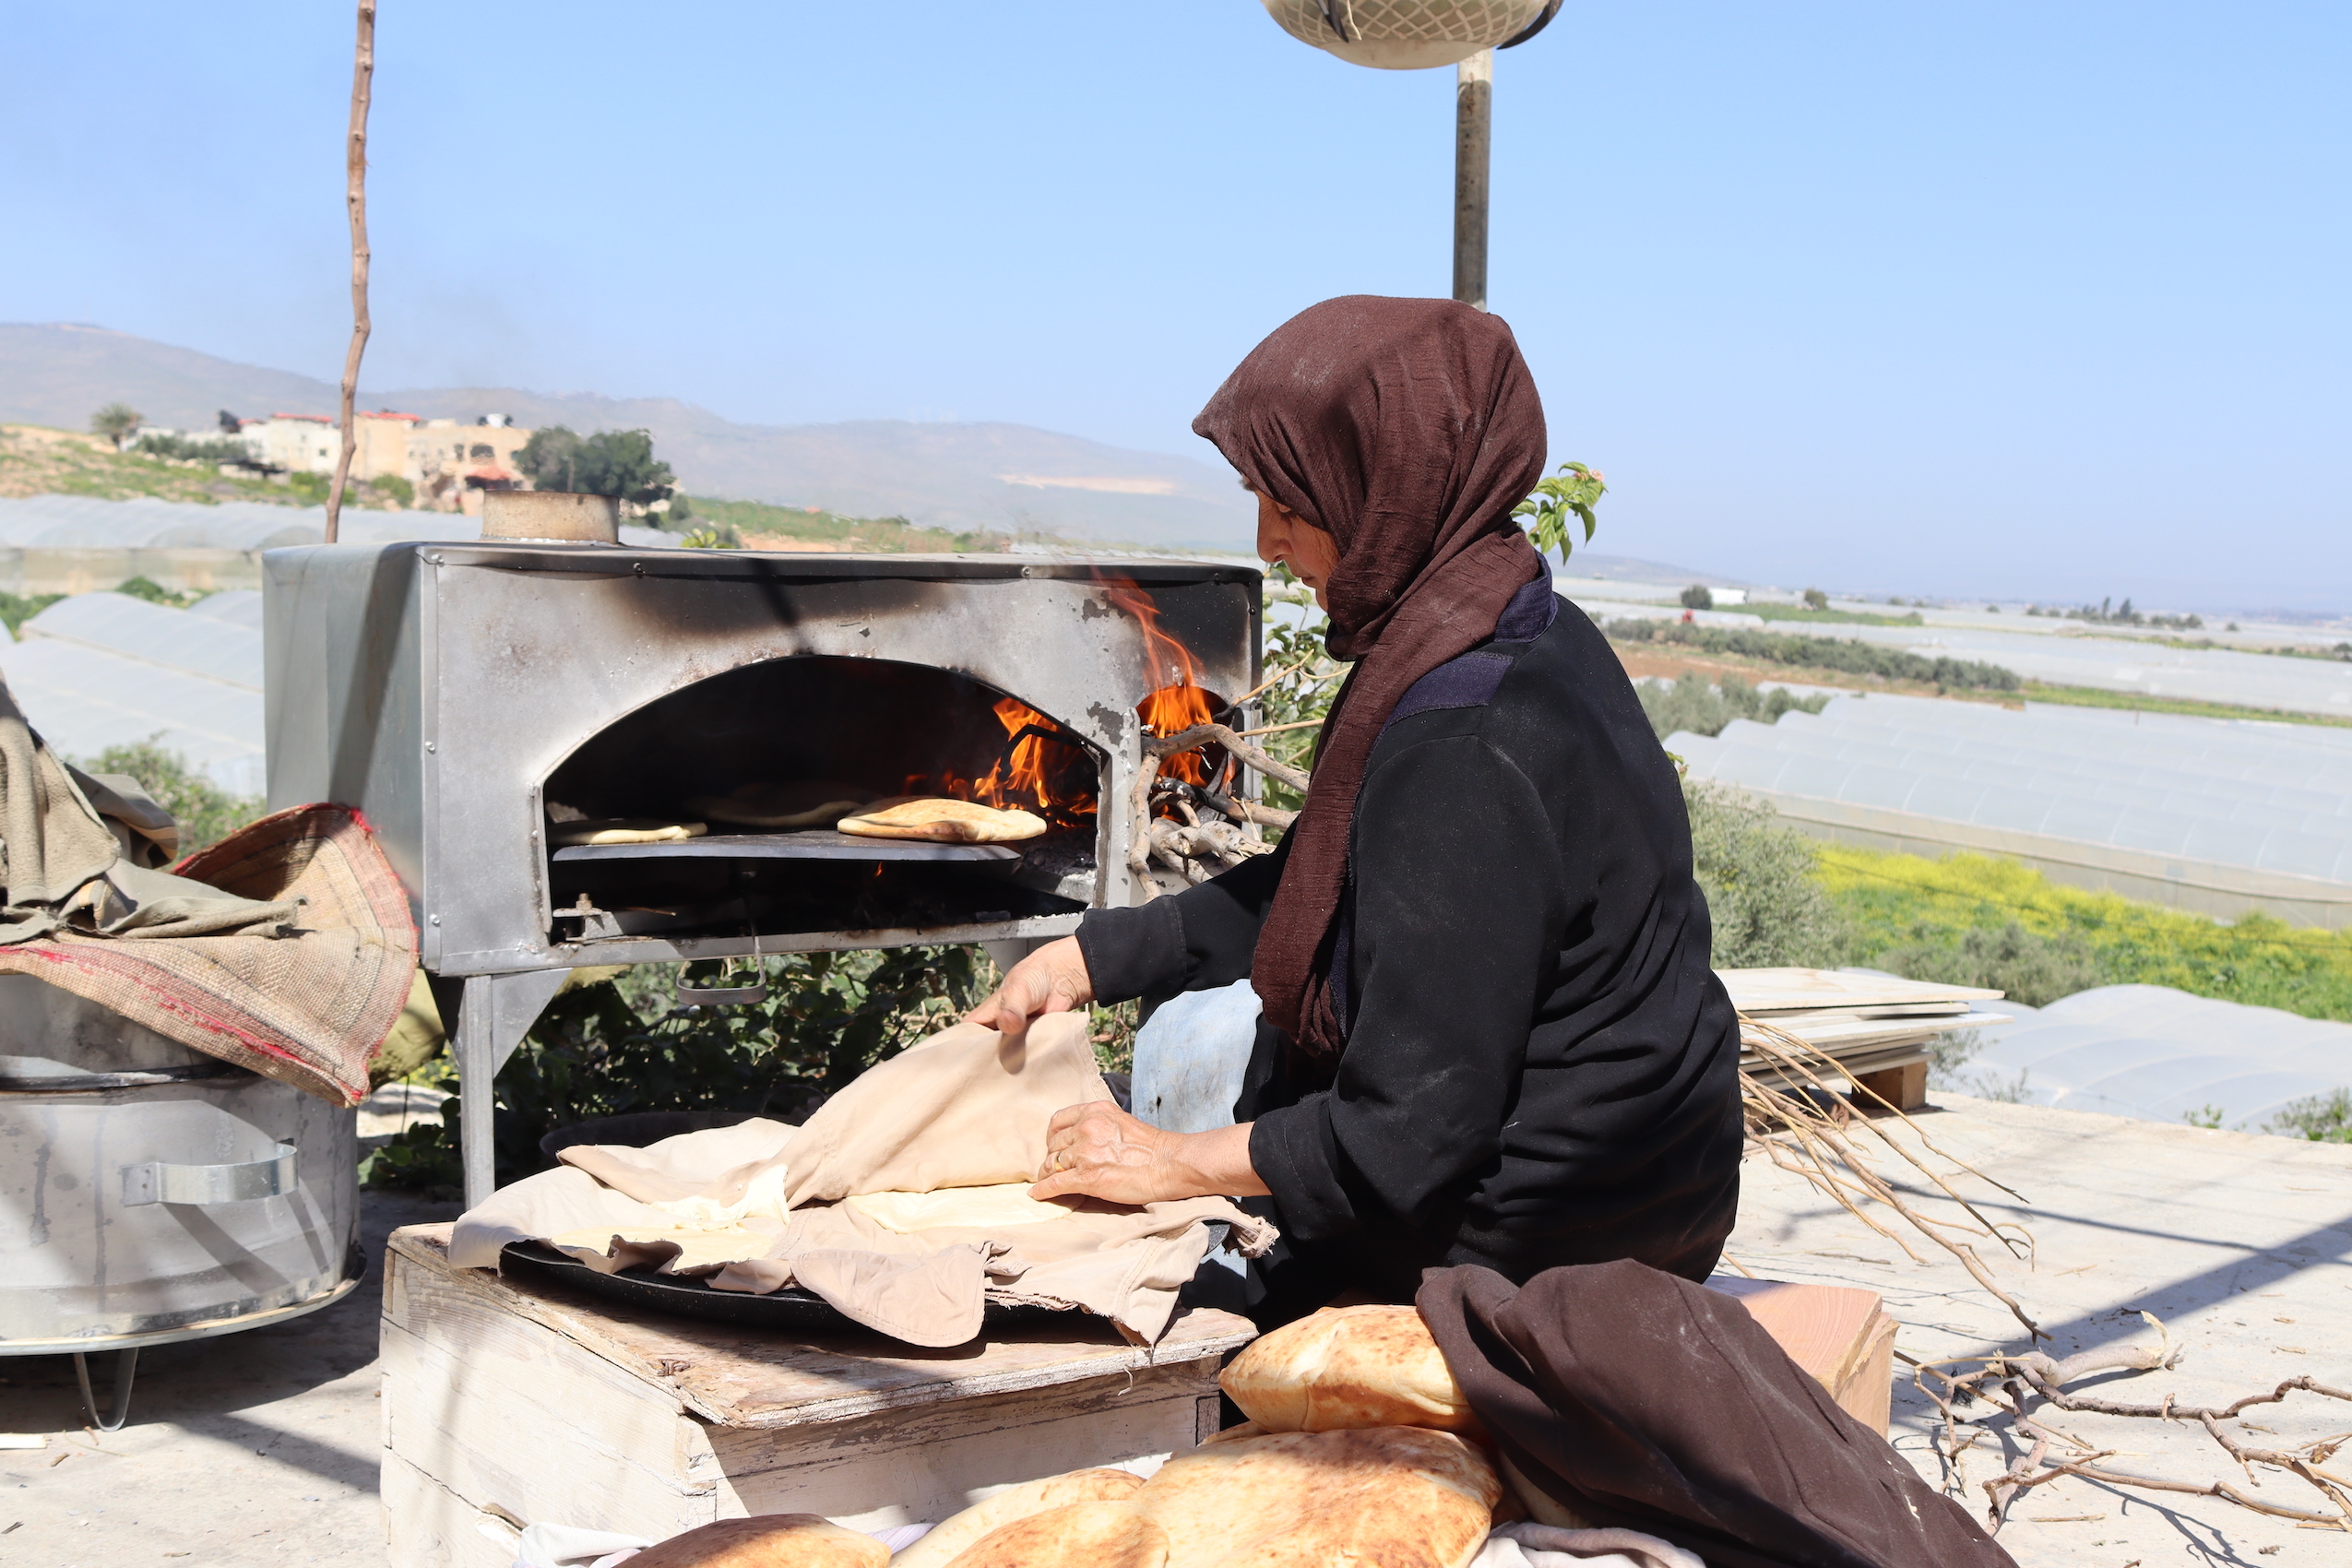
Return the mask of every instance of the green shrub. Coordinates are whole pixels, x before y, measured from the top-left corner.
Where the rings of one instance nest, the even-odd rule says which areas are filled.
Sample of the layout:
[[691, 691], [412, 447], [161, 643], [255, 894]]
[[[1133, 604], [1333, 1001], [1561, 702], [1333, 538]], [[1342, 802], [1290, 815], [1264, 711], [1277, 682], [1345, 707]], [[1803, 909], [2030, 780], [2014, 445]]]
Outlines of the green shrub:
[[415, 490], [411, 481], [400, 475], [382, 475], [369, 481], [369, 487], [380, 495], [394, 501], [405, 507], [412, 505], [415, 498]]
[[2037, 1007], [2079, 992], [2109, 983], [2091, 944], [2075, 933], [2034, 932], [2013, 921], [1999, 927], [1971, 926], [1958, 930], [1926, 920], [1915, 921], [1896, 945], [1882, 948], [1871, 958], [1870, 965], [1917, 980], [2002, 990], [2007, 999]]
[[209, 596], [202, 593], [171, 590], [143, 576], [138, 576], [119, 584], [113, 591], [149, 602], [174, 609], [184, 609]]
[[1684, 796], [1690, 817], [1696, 877], [1706, 898], [1713, 924], [1712, 963], [1717, 968], [1795, 966], [1830, 968], [1839, 962], [1846, 937], [1837, 909], [1814, 876], [1817, 850], [1814, 842], [1795, 830], [1778, 826], [1769, 806], [1712, 783], [1685, 779]]
[[24, 623], [66, 596], [62, 594], [21, 595], [0, 591], [0, 623], [5, 623], [11, 636], [15, 636]]
[[[911, 947], [881, 952], [802, 954], [769, 958], [767, 999], [735, 1008], [677, 1005], [673, 989], [682, 972], [706, 979], [713, 965], [643, 966], [619, 978], [559, 994], [495, 1079], [497, 1180], [502, 1185], [547, 1167], [538, 1143], [548, 1131], [591, 1119], [640, 1111], [742, 1111], [797, 1121], [869, 1066], [950, 1023], [980, 998], [991, 973], [970, 947]], [[459, 1182], [459, 1137], [465, 1108], [461, 1094], [443, 1102], [441, 1125], [413, 1127], [363, 1164], [362, 1180], [372, 1185], [445, 1189]], [[430, 1082], [457, 1088], [445, 1057], [428, 1071]]]
[[1687, 609], [1694, 611], [1712, 611], [1716, 604], [1710, 588], [1702, 584], [1693, 584], [1681, 590], [1679, 596], [1680, 603]]
[[2313, 1141], [2352, 1144], [2352, 1091], [2341, 1087], [2326, 1093], [2301, 1099], [2290, 1103], [2267, 1123], [2264, 1130], [2275, 1134], [2301, 1136]]
[[300, 500], [308, 505], [323, 505], [327, 500], [332, 483], [332, 475], [299, 470], [288, 474], [288, 486]]
[[110, 747], [76, 764], [88, 773], [129, 775], [180, 822], [182, 855], [207, 848], [266, 814], [262, 797], [232, 795], [190, 766], [182, 754], [162, 748], [154, 736], [147, 741]]
[[1687, 646], [1705, 652], [1732, 655], [1786, 666], [1825, 670], [1969, 690], [2011, 691], [2020, 688], [2020, 677], [2005, 668], [1979, 661], [1925, 657], [1861, 641], [1738, 628], [1707, 627], [1673, 622], [1620, 619], [1608, 622], [1604, 630], [1612, 641], [1621, 643], [1661, 642]]
[[1702, 676], [1688, 671], [1670, 684], [1653, 681], [1637, 682], [1636, 692], [1655, 731], [1661, 740], [1679, 731], [1707, 736], [1716, 735], [1735, 718], [1771, 723], [1791, 710], [1818, 714], [1829, 700], [1827, 694], [1800, 698], [1781, 688], [1764, 692], [1736, 676], [1727, 675], [1714, 687]]

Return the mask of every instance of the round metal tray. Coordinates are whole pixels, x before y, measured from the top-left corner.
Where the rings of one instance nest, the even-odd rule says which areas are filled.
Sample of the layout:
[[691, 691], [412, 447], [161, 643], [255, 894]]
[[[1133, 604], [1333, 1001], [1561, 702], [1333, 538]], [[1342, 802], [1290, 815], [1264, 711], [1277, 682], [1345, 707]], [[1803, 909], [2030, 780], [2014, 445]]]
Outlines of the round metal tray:
[[[556, 1250], [536, 1242], [509, 1242], [502, 1251], [502, 1272], [526, 1279], [563, 1284], [628, 1305], [706, 1320], [774, 1330], [842, 1330], [870, 1332], [814, 1294], [790, 1287], [764, 1296], [713, 1289], [703, 1279], [629, 1272], [604, 1274]], [[983, 1324], [992, 1326], [1038, 1322], [1064, 1315], [1052, 1308], [990, 1304], [984, 1310]]]

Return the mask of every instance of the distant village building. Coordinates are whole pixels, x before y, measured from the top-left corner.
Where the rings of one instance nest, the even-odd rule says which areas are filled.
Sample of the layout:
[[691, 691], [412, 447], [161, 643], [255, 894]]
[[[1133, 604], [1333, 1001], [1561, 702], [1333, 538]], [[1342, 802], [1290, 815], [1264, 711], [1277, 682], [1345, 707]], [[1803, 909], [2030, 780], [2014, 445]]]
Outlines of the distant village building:
[[[534, 432], [515, 426], [506, 414], [486, 414], [471, 424], [380, 409], [357, 414], [352, 476], [359, 483], [397, 475], [415, 488], [415, 505], [442, 511], [477, 513], [484, 491], [531, 488], [520, 470], [517, 454]], [[238, 433], [258, 463], [272, 469], [332, 474], [339, 457], [339, 431], [332, 416], [280, 413], [264, 419], [241, 421]]]

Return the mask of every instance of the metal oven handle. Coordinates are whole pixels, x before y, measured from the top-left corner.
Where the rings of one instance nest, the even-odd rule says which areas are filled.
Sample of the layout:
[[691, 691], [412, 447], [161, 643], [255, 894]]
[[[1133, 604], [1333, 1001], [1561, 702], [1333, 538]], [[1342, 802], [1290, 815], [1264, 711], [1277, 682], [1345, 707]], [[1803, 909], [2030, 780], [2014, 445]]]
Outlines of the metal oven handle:
[[123, 1168], [123, 1206], [137, 1206], [160, 1203], [201, 1206], [248, 1201], [289, 1194], [296, 1190], [296, 1146], [279, 1144], [270, 1158], [246, 1163], [201, 1166], [153, 1162]]

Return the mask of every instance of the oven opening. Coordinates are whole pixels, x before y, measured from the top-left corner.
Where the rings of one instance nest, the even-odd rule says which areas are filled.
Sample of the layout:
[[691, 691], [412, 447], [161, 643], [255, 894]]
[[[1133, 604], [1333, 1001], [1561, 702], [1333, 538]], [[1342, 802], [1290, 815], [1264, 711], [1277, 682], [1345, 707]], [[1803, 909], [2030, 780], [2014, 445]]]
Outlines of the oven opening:
[[[644, 707], [591, 738], [552, 772], [541, 790], [553, 940], [578, 942], [641, 935], [717, 939], [987, 925], [1082, 909], [1094, 899], [1097, 872], [1099, 758], [1089, 744], [1019, 698], [946, 669], [879, 659], [806, 656], [754, 664], [707, 679]], [[906, 797], [940, 798], [1030, 814], [1045, 829], [1015, 841], [969, 843], [859, 836], [836, 827], [844, 805], [868, 811]], [[619, 842], [575, 843], [585, 825], [621, 824]], [[697, 823], [701, 836], [645, 840], [635, 836]]]

